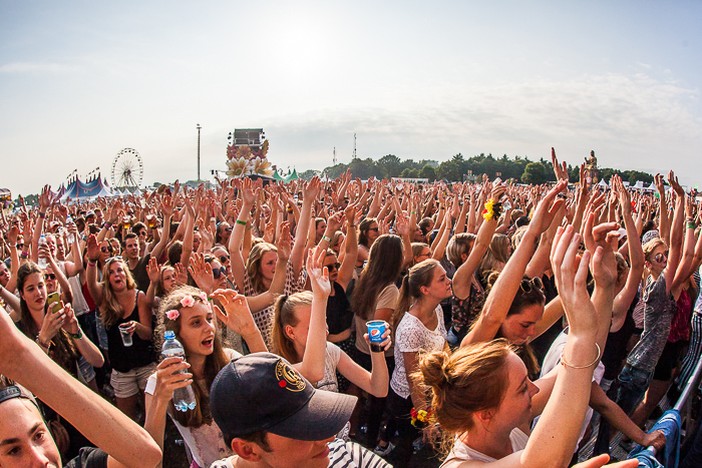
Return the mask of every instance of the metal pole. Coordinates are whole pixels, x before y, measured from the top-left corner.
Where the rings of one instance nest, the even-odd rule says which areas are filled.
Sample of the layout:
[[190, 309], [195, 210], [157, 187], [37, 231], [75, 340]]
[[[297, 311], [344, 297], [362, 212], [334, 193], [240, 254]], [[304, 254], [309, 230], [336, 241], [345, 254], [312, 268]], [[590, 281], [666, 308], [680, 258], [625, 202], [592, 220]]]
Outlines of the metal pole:
[[200, 178], [200, 138], [201, 128], [202, 128], [199, 123], [195, 125], [198, 133], [197, 144], [197, 177], [198, 183], [201, 179]]

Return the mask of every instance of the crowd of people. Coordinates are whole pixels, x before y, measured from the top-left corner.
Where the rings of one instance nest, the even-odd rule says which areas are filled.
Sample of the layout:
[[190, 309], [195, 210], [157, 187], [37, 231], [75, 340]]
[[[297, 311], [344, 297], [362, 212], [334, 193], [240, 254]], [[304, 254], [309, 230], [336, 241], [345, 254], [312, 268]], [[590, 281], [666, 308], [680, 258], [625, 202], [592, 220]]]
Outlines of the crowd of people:
[[[699, 271], [702, 260], [701, 211], [694, 194], [686, 193], [671, 170], [667, 179], [656, 175], [657, 193], [637, 192], [614, 176], [606, 190], [585, 180], [569, 185], [566, 167], [552, 154], [556, 183], [533, 187], [497, 181], [412, 183], [395, 180], [355, 180], [349, 172], [334, 180], [295, 181], [285, 184], [248, 178], [219, 180], [214, 188], [171, 185], [122, 198], [64, 202], [46, 185], [34, 207], [21, 206], [0, 218], [0, 335], [0, 466], [170, 466], [163, 454], [169, 419], [176, 428], [191, 467], [410, 466], [418, 457], [433, 458], [441, 466], [600, 467], [608, 463], [612, 440], [619, 431], [634, 445], [661, 447], [667, 442], [662, 431], [645, 431], [662, 398], [675, 400], [702, 354], [702, 300]], [[167, 333], [183, 345], [184, 357], [160, 355]], [[174, 393], [191, 388], [195, 407], [185, 410], [174, 403]], [[594, 457], [577, 463], [584, 442], [596, 438]], [[614, 464], [637, 467], [636, 459]]]

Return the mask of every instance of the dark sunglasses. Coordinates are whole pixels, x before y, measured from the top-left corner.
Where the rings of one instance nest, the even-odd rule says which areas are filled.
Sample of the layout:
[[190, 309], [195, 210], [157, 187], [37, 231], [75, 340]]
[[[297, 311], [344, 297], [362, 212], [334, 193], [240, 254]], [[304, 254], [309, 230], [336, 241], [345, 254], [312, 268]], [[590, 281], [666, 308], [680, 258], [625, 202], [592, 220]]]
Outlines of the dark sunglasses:
[[520, 284], [520, 288], [523, 293], [527, 294], [531, 293], [533, 289], [543, 290], [543, 282], [539, 277], [535, 277], [531, 279], [523, 279]]
[[213, 275], [214, 279], [219, 279], [221, 276], [226, 274], [226, 269], [225, 267], [221, 267], [217, 269], [213, 269]]
[[340, 269], [341, 263], [337, 262], [329, 265], [325, 265], [329, 272], [331, 272], [335, 270], [337, 271]]
[[664, 253], [659, 253], [654, 256], [654, 260], [658, 263], [662, 263], [666, 261], [668, 259], [669, 251], [665, 251]]
[[25, 245], [24, 243], [17, 243], [16, 246], [17, 249], [23, 249]]
[[47, 280], [54, 280], [56, 279], [56, 275], [52, 273], [46, 273], [48, 274], [44, 274], [44, 279]]
[[114, 250], [110, 247], [108, 247], [104, 246], [100, 248], [100, 251], [103, 253], [110, 253]]
[[221, 263], [229, 262], [230, 261], [230, 257], [228, 256], [223, 255], [218, 257]]

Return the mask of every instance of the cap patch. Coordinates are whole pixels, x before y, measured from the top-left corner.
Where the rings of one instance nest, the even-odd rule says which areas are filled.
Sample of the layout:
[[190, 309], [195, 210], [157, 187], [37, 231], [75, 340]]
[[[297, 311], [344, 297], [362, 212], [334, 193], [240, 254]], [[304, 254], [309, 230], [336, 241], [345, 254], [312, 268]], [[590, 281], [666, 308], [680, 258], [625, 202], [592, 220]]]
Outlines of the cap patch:
[[284, 388], [292, 392], [299, 392], [305, 389], [306, 383], [299, 373], [282, 360], [279, 360], [276, 365], [275, 370], [275, 376], [278, 381], [278, 385], [280, 388]]

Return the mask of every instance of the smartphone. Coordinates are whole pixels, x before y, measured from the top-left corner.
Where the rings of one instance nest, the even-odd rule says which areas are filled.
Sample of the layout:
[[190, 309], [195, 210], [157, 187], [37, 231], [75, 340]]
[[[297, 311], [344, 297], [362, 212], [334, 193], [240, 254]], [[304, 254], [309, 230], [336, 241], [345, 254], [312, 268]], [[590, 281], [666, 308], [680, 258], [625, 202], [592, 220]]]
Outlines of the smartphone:
[[60, 298], [60, 294], [57, 292], [52, 292], [47, 297], [47, 308], [50, 313], [57, 313], [63, 309]]

